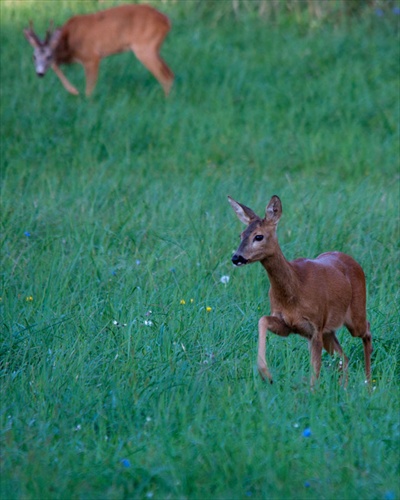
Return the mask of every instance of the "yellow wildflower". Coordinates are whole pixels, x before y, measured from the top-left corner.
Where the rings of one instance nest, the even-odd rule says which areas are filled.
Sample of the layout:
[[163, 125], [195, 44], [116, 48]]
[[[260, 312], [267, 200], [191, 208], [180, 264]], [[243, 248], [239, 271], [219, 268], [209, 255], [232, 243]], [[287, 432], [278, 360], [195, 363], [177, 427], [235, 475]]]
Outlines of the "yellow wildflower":
[[212, 308], [208, 306], [207, 305], [206, 310], [207, 312], [211, 312], [212, 310]]
[[29, 302], [33, 301], [33, 297], [31, 296], [27, 296], [25, 300], [27, 301], [25, 302]]
[[181, 299], [180, 302], [181, 305], [185, 305], [186, 303], [184, 299]]

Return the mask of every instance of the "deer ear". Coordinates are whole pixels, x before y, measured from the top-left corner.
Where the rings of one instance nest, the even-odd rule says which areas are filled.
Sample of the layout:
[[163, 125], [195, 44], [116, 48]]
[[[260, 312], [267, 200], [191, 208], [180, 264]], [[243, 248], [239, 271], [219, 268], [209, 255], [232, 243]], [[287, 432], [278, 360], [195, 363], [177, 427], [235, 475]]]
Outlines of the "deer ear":
[[54, 50], [58, 44], [60, 40], [61, 36], [61, 32], [62, 32], [60, 28], [57, 28], [51, 35], [51, 37], [49, 43], [50, 47]]
[[33, 33], [32, 29], [24, 29], [23, 32], [27, 40], [30, 44], [32, 46], [35, 48], [36, 48], [40, 45], [37, 36]]
[[282, 205], [280, 200], [278, 196], [274, 195], [271, 199], [269, 203], [266, 208], [265, 217], [266, 220], [272, 222], [273, 224], [277, 224], [281, 216], [282, 212]]
[[228, 195], [228, 200], [234, 210], [240, 221], [247, 225], [248, 225], [253, 221], [259, 219], [259, 217], [249, 208], [243, 205], [242, 205], [234, 200], [229, 196]]

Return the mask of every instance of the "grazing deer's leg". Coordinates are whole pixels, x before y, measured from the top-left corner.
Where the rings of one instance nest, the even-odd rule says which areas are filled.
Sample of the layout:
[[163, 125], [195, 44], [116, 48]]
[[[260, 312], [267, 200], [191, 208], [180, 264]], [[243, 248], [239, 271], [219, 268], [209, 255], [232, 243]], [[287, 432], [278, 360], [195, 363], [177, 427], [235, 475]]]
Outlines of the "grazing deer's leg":
[[267, 366], [266, 359], [266, 334], [268, 330], [280, 336], [287, 337], [291, 332], [290, 328], [286, 324], [283, 320], [273, 316], [264, 316], [260, 318], [258, 325], [259, 332], [258, 355], [258, 370], [261, 376], [264, 380], [268, 379], [272, 384], [272, 377]]
[[56, 63], [53, 63], [51, 67], [60, 80], [64, 87], [67, 91], [74, 95], [79, 95], [79, 93], [77, 89], [70, 83]]
[[86, 88], [85, 92], [86, 96], [90, 96], [93, 91], [97, 81], [100, 59], [96, 58], [97, 59], [92, 59], [83, 63], [86, 79]]
[[137, 58], [154, 76], [159, 82], [163, 88], [165, 95], [168, 96], [173, 82], [174, 76], [172, 72], [165, 62], [158, 53], [159, 47], [157, 46], [131, 46], [132, 50]]

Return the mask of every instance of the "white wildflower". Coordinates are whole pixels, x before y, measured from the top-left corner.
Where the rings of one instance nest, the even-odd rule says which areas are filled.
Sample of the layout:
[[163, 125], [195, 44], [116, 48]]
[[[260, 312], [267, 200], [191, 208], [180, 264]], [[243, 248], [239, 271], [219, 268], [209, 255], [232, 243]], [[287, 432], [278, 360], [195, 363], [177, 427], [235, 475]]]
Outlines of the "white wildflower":
[[114, 325], [118, 327], [124, 327], [128, 325], [125, 323], [119, 323], [117, 320], [113, 320], [112, 324], [113, 322], [113, 326]]

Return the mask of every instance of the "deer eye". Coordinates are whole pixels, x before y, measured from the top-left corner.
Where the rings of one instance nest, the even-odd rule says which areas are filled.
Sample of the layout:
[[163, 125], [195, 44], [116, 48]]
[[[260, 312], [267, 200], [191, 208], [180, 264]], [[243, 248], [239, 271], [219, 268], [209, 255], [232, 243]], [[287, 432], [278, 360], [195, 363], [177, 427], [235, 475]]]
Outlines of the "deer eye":
[[262, 241], [264, 237], [263, 235], [256, 235], [254, 238], [255, 241]]

